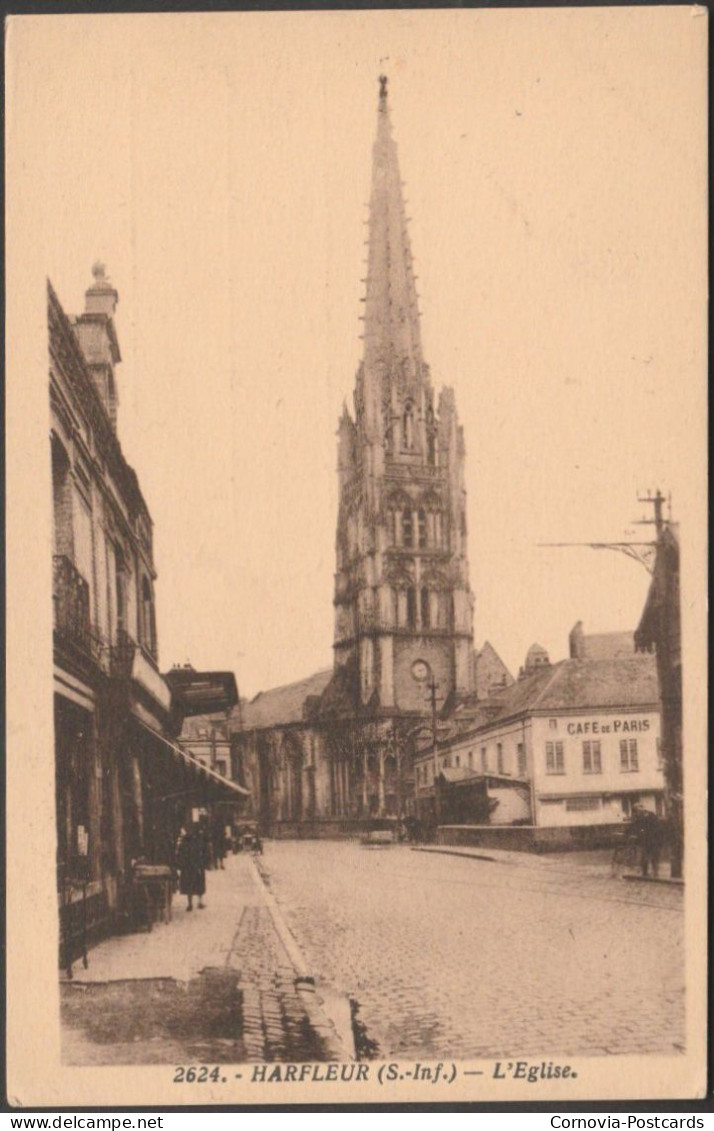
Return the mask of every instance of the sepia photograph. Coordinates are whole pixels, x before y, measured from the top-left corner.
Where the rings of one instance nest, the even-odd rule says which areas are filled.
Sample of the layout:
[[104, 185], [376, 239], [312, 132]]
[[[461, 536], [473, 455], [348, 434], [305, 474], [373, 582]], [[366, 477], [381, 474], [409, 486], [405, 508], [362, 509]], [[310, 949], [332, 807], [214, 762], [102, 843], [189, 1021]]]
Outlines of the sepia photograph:
[[16, 1106], [455, 1102], [694, 1098], [706, 1090], [706, 187], [707, 12], [699, 7], [634, 7], [11, 16], [6, 33], [8, 364], [8, 1099]]

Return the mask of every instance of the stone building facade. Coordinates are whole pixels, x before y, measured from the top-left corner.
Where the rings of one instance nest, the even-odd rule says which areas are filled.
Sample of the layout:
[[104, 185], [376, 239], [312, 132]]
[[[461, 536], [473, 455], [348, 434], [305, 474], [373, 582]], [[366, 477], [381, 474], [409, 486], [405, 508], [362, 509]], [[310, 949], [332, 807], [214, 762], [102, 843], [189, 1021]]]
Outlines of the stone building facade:
[[[338, 428], [339, 497], [336, 540], [334, 670], [267, 693], [242, 707], [240, 725], [236, 719], [235, 742], [252, 789], [254, 809], [267, 828], [283, 823], [358, 820], [370, 815], [407, 812], [413, 797], [412, 753], [415, 734], [432, 711], [424, 682], [414, 677], [414, 664], [420, 660], [436, 685], [440, 713], [474, 695], [476, 670], [473, 646], [473, 599], [469, 584], [463, 433], [451, 388], [436, 394], [422, 349], [416, 285], [396, 147], [392, 134], [386, 79], [381, 78], [373, 159], [363, 320], [363, 354], [357, 370], [352, 412], [345, 406]], [[482, 683], [505, 678], [502, 670], [489, 676], [490, 654], [482, 657]]]
[[[190, 706], [159, 671], [154, 591], [153, 525], [135, 473], [124, 457], [117, 434], [117, 386], [115, 373], [121, 357], [113, 318], [119, 296], [98, 263], [82, 315], [72, 319], [64, 311], [52, 286], [48, 284], [49, 375], [53, 512], [53, 633], [57, 870], [61, 933], [68, 957], [76, 924], [104, 933], [130, 921], [134, 899], [131, 868], [137, 859], [169, 863], [188, 797], [236, 796], [241, 791], [181, 752], [173, 741]], [[229, 694], [213, 698], [211, 706], [232, 706], [238, 699], [233, 675], [225, 672]]]
[[612, 633], [586, 636], [580, 621], [570, 634], [570, 658], [552, 664], [541, 645], [531, 646], [517, 682], [495, 691], [468, 726], [438, 742], [436, 751], [422, 748], [415, 760], [417, 810], [429, 822], [438, 803], [440, 825], [483, 826], [525, 826], [542, 830], [579, 830], [616, 828], [630, 817], [634, 803], [662, 814], [664, 781], [655, 657], [636, 653], [633, 633]]
[[422, 351], [417, 296], [396, 148], [391, 130], [385, 80], [380, 92], [370, 205], [368, 259], [364, 308], [364, 355], [357, 371], [353, 415], [345, 408], [339, 426], [339, 504], [336, 547], [334, 652], [337, 669], [353, 665], [358, 671], [358, 706], [413, 711], [423, 710], [423, 693], [410, 671], [416, 658], [428, 662], [445, 696], [472, 692], [473, 601], [469, 586], [463, 432], [458, 422], [453, 391], [445, 388], [437, 399]]

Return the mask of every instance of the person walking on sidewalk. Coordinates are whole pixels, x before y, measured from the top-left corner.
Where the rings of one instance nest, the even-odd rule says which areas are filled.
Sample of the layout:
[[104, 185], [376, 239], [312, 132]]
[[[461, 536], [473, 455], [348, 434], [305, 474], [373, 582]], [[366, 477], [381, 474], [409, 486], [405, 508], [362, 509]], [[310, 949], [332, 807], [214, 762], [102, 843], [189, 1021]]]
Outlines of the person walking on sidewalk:
[[187, 911], [193, 911], [193, 897], [198, 896], [198, 908], [202, 910], [204, 906], [203, 899], [206, 889], [205, 870], [206, 872], [207, 854], [204, 839], [198, 826], [194, 823], [186, 833], [179, 846], [177, 854], [177, 863], [180, 873], [179, 891], [186, 896], [188, 901]]
[[659, 862], [664, 838], [664, 829], [663, 822], [652, 812], [641, 806], [634, 806], [633, 811], [633, 826], [636, 833], [641, 854], [641, 870], [643, 877], [648, 877], [651, 869], [652, 879], [658, 879]]

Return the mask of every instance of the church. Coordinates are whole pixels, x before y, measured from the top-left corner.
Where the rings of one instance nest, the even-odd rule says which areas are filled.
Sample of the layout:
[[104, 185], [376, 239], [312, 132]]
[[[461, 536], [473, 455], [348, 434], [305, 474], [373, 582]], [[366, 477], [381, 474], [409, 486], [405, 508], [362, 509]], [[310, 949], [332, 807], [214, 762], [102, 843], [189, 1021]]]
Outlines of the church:
[[333, 668], [287, 686], [264, 692], [233, 710], [234, 770], [251, 790], [255, 818], [273, 835], [293, 835], [295, 825], [310, 826], [309, 835], [331, 834], [335, 826], [377, 815], [401, 816], [413, 811], [414, 787], [413, 757], [419, 741], [457, 708], [466, 713], [495, 688], [514, 681], [490, 645], [474, 653], [473, 600], [469, 582], [464, 474], [465, 446], [452, 389], [435, 390], [422, 350], [416, 285], [396, 147], [391, 125], [386, 76], [380, 78], [376, 138], [373, 148], [362, 358], [356, 373], [352, 412], [345, 406], [338, 427], [339, 496], [336, 541]]

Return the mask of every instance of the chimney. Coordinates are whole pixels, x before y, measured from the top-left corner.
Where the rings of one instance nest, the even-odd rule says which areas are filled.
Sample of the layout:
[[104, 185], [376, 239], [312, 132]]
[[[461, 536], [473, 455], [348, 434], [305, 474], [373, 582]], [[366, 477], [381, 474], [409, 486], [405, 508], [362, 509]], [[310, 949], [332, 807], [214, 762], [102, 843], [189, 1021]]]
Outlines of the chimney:
[[570, 658], [580, 660], [585, 659], [585, 642], [584, 631], [582, 621], [578, 621], [569, 634], [569, 646]]
[[99, 261], [93, 265], [92, 272], [95, 281], [87, 290], [85, 296], [85, 314], [103, 314], [110, 318], [113, 317], [118, 300], [118, 293], [107, 277], [105, 265]]
[[116, 430], [118, 401], [114, 369], [121, 359], [113, 318], [118, 300], [118, 293], [108, 278], [104, 264], [97, 261], [91, 270], [95, 281], [86, 291], [84, 313], [75, 319], [75, 329], [84, 357], [113, 429]]

